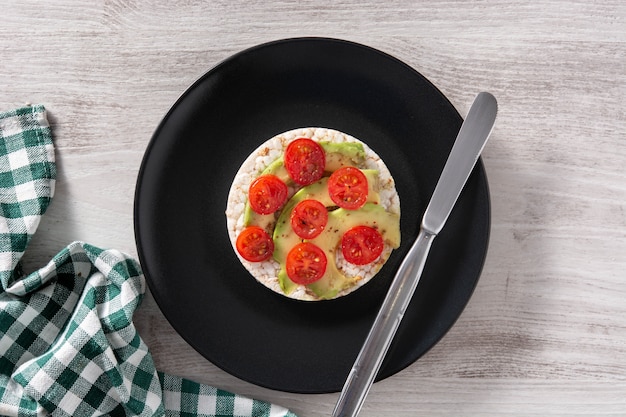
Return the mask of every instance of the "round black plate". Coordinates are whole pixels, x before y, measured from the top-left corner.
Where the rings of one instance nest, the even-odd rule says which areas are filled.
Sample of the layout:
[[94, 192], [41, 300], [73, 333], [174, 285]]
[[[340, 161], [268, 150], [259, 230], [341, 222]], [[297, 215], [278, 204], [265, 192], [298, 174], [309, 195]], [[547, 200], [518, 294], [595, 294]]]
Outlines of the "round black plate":
[[[139, 173], [135, 199], [135, 230], [140, 260], [150, 288], [162, 312], [184, 339], [211, 362], [242, 380], [277, 390], [304, 393], [340, 391], [396, 270], [418, 232], [420, 219], [463, 120], [447, 99], [426, 78], [393, 57], [363, 45], [334, 39], [302, 38], [266, 43], [236, 54], [208, 72], [184, 93], [160, 123], [149, 145]], [[236, 258], [227, 235], [225, 211], [230, 184], [242, 161], [262, 142], [283, 131], [308, 126], [334, 128], [361, 139], [383, 158], [395, 179], [401, 203], [402, 244], [374, 280], [352, 294], [333, 301], [313, 302], [294, 301], [275, 293], [255, 281]], [[479, 161], [446, 225], [434, 243], [417, 290], [377, 378], [386, 378], [417, 360], [441, 338], [460, 315], [477, 283], [487, 250], [490, 221], [490, 207], [487, 181], [483, 166]]]

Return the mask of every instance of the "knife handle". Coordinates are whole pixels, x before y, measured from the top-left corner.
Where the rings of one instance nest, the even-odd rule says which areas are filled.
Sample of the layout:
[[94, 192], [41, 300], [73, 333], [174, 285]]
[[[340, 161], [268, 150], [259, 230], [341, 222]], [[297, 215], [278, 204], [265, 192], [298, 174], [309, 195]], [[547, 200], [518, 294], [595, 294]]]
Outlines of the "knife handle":
[[416, 288], [427, 258], [432, 242], [436, 235], [421, 229], [416, 240], [401, 264], [363, 346], [350, 372], [333, 412], [333, 417], [353, 417], [357, 416], [376, 376]]

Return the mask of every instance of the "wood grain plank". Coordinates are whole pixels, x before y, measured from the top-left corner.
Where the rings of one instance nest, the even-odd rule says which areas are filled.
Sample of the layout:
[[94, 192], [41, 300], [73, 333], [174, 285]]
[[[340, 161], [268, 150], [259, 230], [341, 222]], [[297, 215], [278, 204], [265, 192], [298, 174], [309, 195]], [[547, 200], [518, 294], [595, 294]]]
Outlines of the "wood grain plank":
[[[440, 1], [418, 2], [403, 0], [323, 3], [315, 0], [283, 1], [101, 0], [87, 3], [76, 0], [45, 2], [4, 0], [0, 30], [0, 110], [28, 103], [45, 103], [52, 124], [59, 168], [56, 196], [23, 260], [26, 271], [37, 269], [72, 240], [84, 240], [97, 246], [117, 248], [136, 257], [132, 211], [136, 177], [147, 143], [160, 120], [180, 94], [202, 74], [232, 54], [260, 43], [295, 36], [331, 36], [367, 44], [401, 59], [432, 81], [464, 116], [476, 92], [488, 89], [499, 99], [500, 110], [495, 130], [482, 156], [489, 178], [492, 206], [492, 231], [489, 251], [481, 279], [464, 313], [446, 336], [418, 362], [374, 386], [361, 415], [428, 416], [626, 416], [626, 126], [626, 3], [619, 1]], [[148, 292], [134, 320], [161, 370], [288, 406], [302, 416], [329, 415], [338, 395], [301, 395], [271, 391], [239, 380], [206, 361], [173, 330]]]

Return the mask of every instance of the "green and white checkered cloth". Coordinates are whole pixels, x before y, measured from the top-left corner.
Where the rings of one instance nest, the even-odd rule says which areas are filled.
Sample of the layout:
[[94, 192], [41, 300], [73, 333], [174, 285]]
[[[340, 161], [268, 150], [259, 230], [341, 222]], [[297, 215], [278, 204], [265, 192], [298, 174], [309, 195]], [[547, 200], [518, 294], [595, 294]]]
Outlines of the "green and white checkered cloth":
[[151, 354], [132, 323], [133, 313], [140, 303], [145, 291], [145, 281], [138, 263], [119, 251], [101, 249], [82, 242], [71, 243], [42, 268], [29, 274], [21, 272], [20, 261], [54, 193], [56, 170], [54, 149], [44, 107], [39, 104], [0, 114], [0, 300], [0, 415], [7, 416], [164, 416], [296, 416], [285, 408], [240, 396], [209, 386], [156, 371]]

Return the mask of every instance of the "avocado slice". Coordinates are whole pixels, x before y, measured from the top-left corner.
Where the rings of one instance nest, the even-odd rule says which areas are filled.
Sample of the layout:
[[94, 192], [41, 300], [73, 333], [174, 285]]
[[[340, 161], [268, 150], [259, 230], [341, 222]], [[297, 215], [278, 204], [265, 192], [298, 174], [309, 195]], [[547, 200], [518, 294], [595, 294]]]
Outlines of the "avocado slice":
[[319, 142], [325, 152], [326, 157], [325, 166], [325, 171], [331, 173], [344, 166], [359, 166], [365, 161], [366, 155], [362, 144], [355, 142], [345, 142], [341, 143], [325, 142]]
[[[326, 253], [327, 261], [327, 270], [321, 279], [307, 286], [314, 293], [320, 298], [327, 299], [335, 297], [337, 293], [355, 284], [360, 278], [348, 278], [336, 268], [336, 251], [344, 233], [351, 228], [358, 225], [364, 225], [376, 228], [381, 234], [384, 240], [394, 248], [400, 247], [399, 215], [387, 212], [379, 203], [379, 196], [377, 190], [377, 180], [378, 172], [373, 170], [364, 170], [370, 187], [366, 204], [358, 210], [348, 210], [340, 208], [329, 212], [328, 223], [322, 234], [309, 241], [317, 245]], [[324, 177], [319, 181], [303, 188], [294, 195], [285, 206], [277, 221], [273, 236], [274, 242], [274, 258], [281, 266], [278, 278], [282, 290], [287, 294], [293, 292], [297, 286], [287, 277], [285, 264], [288, 252], [298, 243], [303, 241], [292, 229], [290, 219], [292, 209], [301, 201], [307, 199], [315, 199], [328, 207], [335, 206], [328, 193], [328, 178]]]

